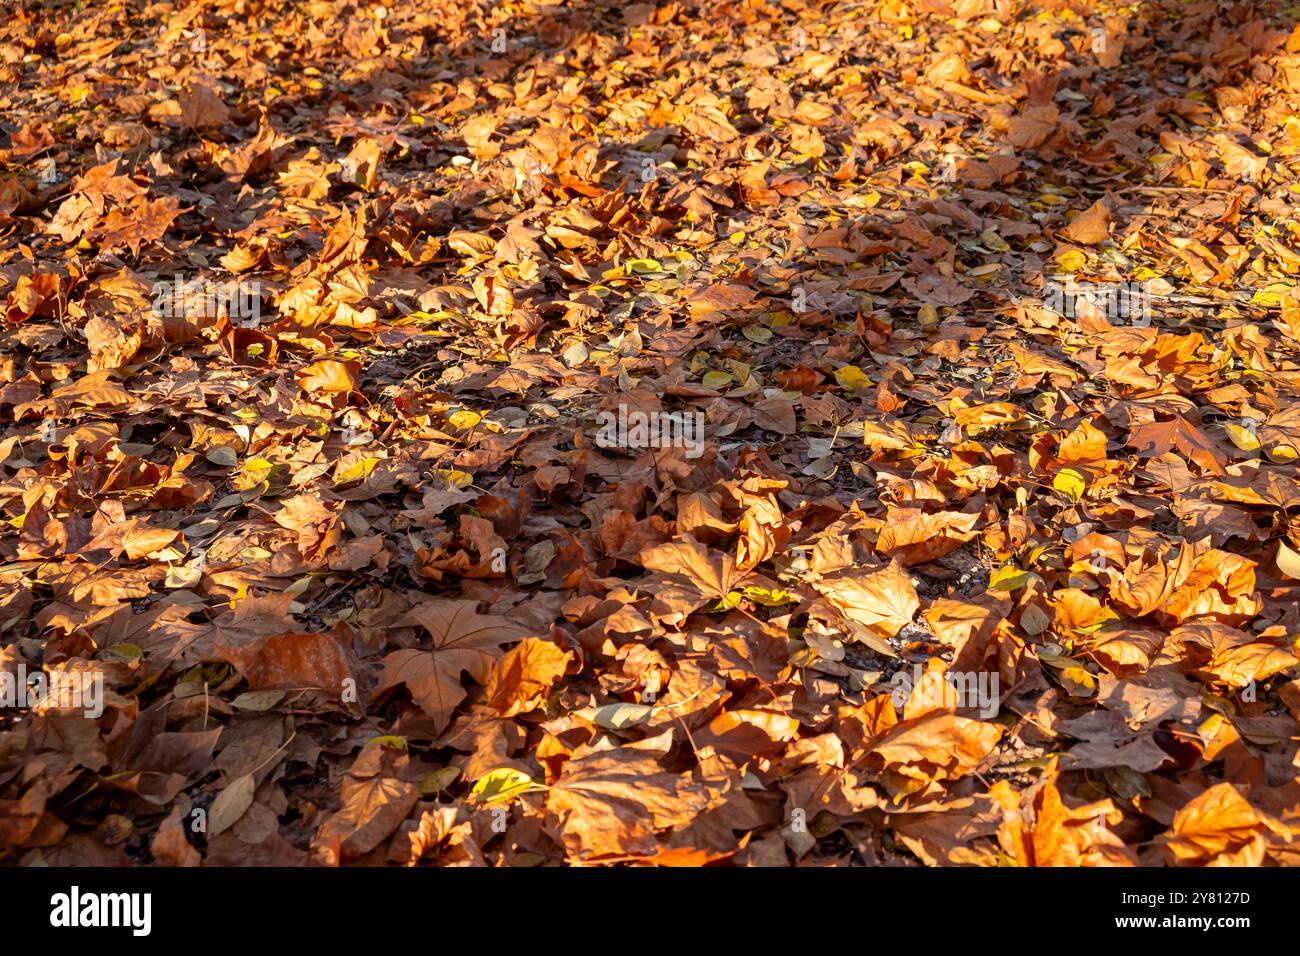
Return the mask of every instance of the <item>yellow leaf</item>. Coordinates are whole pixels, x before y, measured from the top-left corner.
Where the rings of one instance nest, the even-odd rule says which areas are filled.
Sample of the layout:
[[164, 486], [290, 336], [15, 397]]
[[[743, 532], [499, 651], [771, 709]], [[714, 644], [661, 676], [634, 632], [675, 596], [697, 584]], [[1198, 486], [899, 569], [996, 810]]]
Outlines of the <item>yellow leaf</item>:
[[476, 782], [470, 793], [470, 799], [480, 803], [491, 803], [508, 801], [534, 788], [537, 784], [526, 774], [513, 768], [499, 768], [489, 772]]
[[463, 409], [450, 414], [447, 419], [450, 424], [458, 429], [467, 430], [474, 427], [482, 420], [482, 416], [475, 412]]
[[1005, 252], [1011, 249], [1010, 245], [992, 228], [988, 228], [983, 231], [981, 238], [985, 246], [995, 251], [1001, 252]]
[[749, 365], [729, 358], [726, 363], [731, 373], [739, 384], [743, 386], [747, 383], [751, 373], [751, 369]]
[[434, 473], [443, 479], [450, 489], [461, 490], [469, 486], [473, 483], [473, 476], [463, 471], [454, 469], [437, 469]]
[[773, 607], [791, 603], [797, 603], [800, 599], [798, 595], [779, 589], [772, 589], [753, 586], [747, 586], [742, 590], [745, 596], [764, 606]]
[[430, 796], [441, 792], [451, 785], [459, 776], [461, 772], [460, 768], [452, 766], [446, 766], [430, 772], [421, 779], [419, 786], [421, 794], [425, 796]]
[[1093, 674], [1083, 667], [1073, 666], [1059, 671], [1058, 675], [1067, 692], [1076, 697], [1086, 697], [1091, 696], [1097, 692], [1097, 681]]
[[842, 387], [852, 391], [860, 390], [870, 387], [873, 383], [859, 367], [853, 366], [843, 366], [835, 371], [834, 376], [838, 384]]
[[702, 383], [704, 387], [714, 389], [722, 388], [730, 384], [733, 380], [733, 376], [727, 372], [714, 370], [707, 373], [703, 376]]
[[1250, 303], [1267, 307], [1278, 307], [1281, 303], [1283, 297], [1289, 293], [1292, 288], [1285, 283], [1272, 283], [1268, 287], [1255, 291]]
[[335, 476], [335, 484], [340, 485], [363, 480], [371, 474], [381, 459], [376, 457], [363, 457], [355, 460], [345, 468], [341, 469]]
[[1086, 489], [1086, 480], [1081, 473], [1073, 469], [1066, 468], [1059, 471], [1053, 479], [1053, 488], [1065, 495], [1073, 502], [1080, 501]]
[[735, 609], [740, 603], [743, 598], [742, 592], [738, 591], [730, 591], [714, 606], [713, 611], [723, 611]]
[[1242, 426], [1233, 424], [1225, 424], [1224, 426], [1229, 438], [1235, 446], [1244, 451], [1257, 451], [1260, 447], [1260, 441], [1254, 432]]
[[1021, 570], [1012, 565], [1006, 565], [995, 570], [991, 573], [988, 588], [992, 590], [1013, 591], [1025, 585], [1030, 577], [1030, 572]]
[[1056, 258], [1058, 265], [1068, 272], [1077, 272], [1083, 268], [1086, 264], [1087, 258], [1086, 254], [1076, 249], [1067, 249], [1059, 254]]

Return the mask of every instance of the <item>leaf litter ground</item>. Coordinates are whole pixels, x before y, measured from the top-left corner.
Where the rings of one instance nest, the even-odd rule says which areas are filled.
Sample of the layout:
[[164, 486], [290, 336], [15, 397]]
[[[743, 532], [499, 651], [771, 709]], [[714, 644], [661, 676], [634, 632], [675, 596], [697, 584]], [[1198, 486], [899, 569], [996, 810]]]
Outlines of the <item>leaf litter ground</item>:
[[[189, 5], [16, 3], [0, 19], [0, 581], [0, 859], [16, 864], [324, 865], [1289, 865], [1299, 832], [1300, 441], [1299, 268], [1300, 29], [1282, 4], [929, 2], [609, 5], [235, 0]], [[667, 442], [635, 428], [664, 422]]]

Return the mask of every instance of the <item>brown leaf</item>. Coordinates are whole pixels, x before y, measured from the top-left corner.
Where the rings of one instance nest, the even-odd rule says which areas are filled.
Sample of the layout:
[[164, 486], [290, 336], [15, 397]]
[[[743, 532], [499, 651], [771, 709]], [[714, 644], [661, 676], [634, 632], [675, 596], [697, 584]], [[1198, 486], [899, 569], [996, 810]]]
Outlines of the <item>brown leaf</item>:
[[1216, 866], [1258, 866], [1263, 861], [1266, 828], [1264, 819], [1245, 799], [1231, 782], [1222, 782], [1207, 789], [1177, 812], [1169, 832], [1161, 836], [1161, 840], [1175, 865]]
[[1103, 202], [1098, 201], [1071, 221], [1069, 225], [1060, 230], [1058, 234], [1066, 240], [1083, 245], [1095, 245], [1109, 238], [1109, 229], [1110, 211]]
[[194, 129], [207, 129], [219, 127], [229, 119], [230, 111], [217, 93], [211, 87], [200, 84], [194, 84], [187, 87], [179, 96], [182, 126]]
[[848, 617], [869, 627], [885, 637], [893, 637], [911, 621], [921, 606], [915, 587], [898, 561], [891, 561], [887, 567], [874, 571], [853, 571], [817, 581], [813, 585], [828, 601]]
[[405, 750], [395, 753], [383, 740], [368, 743], [343, 780], [341, 791], [342, 808], [322, 823], [312, 842], [314, 854], [321, 862], [333, 865], [365, 855], [393, 833], [415, 806], [420, 797], [419, 788], [401, 778], [410, 763]]
[[552, 687], [563, 675], [572, 655], [550, 641], [529, 637], [507, 652], [503, 658], [495, 663], [486, 690], [487, 703], [503, 717], [510, 717], [533, 710], [543, 704]]
[[352, 392], [357, 390], [361, 363], [354, 361], [339, 362], [335, 360], [325, 359], [314, 363], [300, 370], [296, 375], [299, 386], [308, 392], [332, 394]]
[[253, 803], [256, 782], [251, 774], [244, 774], [230, 782], [217, 796], [210, 807], [207, 830], [208, 838], [212, 839], [238, 822]]
[[312, 633], [290, 632], [275, 633], [245, 641], [232, 641], [229, 634], [223, 634], [217, 644], [219, 655], [237, 668], [247, 680], [249, 690], [286, 689], [321, 689], [328, 697], [341, 700], [346, 690], [355, 686], [356, 677], [353, 662], [345, 643], [349, 635], [347, 624], [339, 623], [333, 631]]
[[154, 860], [163, 865], [175, 867], [195, 867], [201, 865], [202, 859], [197, 849], [189, 843], [185, 835], [186, 829], [186, 818], [182, 816], [180, 807], [176, 806], [162, 823], [154, 837], [150, 849]]
[[666, 772], [658, 761], [667, 751], [672, 735], [671, 729], [657, 737], [610, 750], [600, 750], [566, 761], [563, 773], [547, 793], [546, 808], [557, 817], [564, 845], [571, 856], [582, 859], [605, 855], [652, 854], [657, 850], [657, 834], [692, 822], [708, 803], [707, 793], [687, 775]]
[[467, 671], [477, 683], [486, 684], [502, 645], [517, 642], [529, 636], [529, 631], [501, 616], [477, 614], [477, 601], [433, 600], [417, 605], [406, 616], [406, 622], [423, 628], [432, 638], [430, 649], [409, 649], [396, 651], [385, 658], [377, 692], [381, 693], [401, 684], [406, 686], [415, 701], [441, 731], [446, 727], [455, 708], [467, 696], [460, 675]]

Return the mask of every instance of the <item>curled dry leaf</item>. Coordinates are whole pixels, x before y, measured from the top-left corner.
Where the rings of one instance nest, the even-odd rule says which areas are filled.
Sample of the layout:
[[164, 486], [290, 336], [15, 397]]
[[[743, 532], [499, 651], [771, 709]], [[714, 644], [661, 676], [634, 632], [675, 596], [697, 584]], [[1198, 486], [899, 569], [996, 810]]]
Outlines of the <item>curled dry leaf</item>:
[[562, 677], [572, 655], [549, 641], [529, 637], [520, 642], [495, 663], [485, 691], [487, 702], [501, 717], [510, 717], [533, 710], [544, 704], [546, 697], [554, 683]]

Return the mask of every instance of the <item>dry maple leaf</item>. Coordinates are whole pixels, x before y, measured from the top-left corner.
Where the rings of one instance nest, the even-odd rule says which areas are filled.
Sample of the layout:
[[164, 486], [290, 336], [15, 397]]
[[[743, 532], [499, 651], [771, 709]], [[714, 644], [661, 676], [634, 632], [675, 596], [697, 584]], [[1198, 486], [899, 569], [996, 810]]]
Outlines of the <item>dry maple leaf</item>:
[[728, 317], [745, 312], [757, 298], [755, 291], [742, 285], [730, 283], [717, 283], [693, 294], [689, 300], [692, 319], [696, 321], [716, 321], [720, 317]]
[[342, 508], [342, 503], [326, 503], [316, 496], [306, 494], [284, 499], [282, 508], [274, 514], [273, 519], [277, 525], [298, 533], [297, 548], [304, 561], [316, 564], [322, 563], [339, 545], [341, 540], [339, 525]]
[[875, 571], [853, 570], [814, 582], [814, 586], [834, 606], [851, 619], [865, 625], [885, 637], [893, 637], [911, 621], [921, 605], [914, 585], [899, 563], [892, 559], [890, 565]]
[[1156, 457], [1176, 448], [1208, 473], [1214, 475], [1223, 475], [1226, 459], [1213, 440], [1195, 424], [1180, 414], [1169, 420], [1142, 423], [1133, 427], [1130, 433], [1130, 443], [1142, 457]]
[[124, 553], [128, 559], [134, 561], [165, 548], [179, 537], [179, 532], [170, 529], [154, 527], [147, 520], [133, 517], [123, 522], [108, 525], [100, 529], [96, 536], [81, 549], [81, 553], [92, 553], [96, 551], [108, 551], [113, 558]]
[[799, 722], [788, 715], [756, 710], [740, 709], [725, 711], [696, 733], [695, 740], [698, 746], [708, 745], [740, 764], [752, 758], [772, 757], [784, 750], [786, 744], [798, 736]]
[[429, 649], [408, 649], [396, 651], [384, 658], [377, 694], [402, 684], [406, 686], [415, 701], [440, 731], [448, 725], [455, 707], [467, 696], [460, 675], [467, 671], [480, 685], [487, 682], [502, 645], [513, 643], [529, 636], [528, 630], [501, 616], [478, 614], [476, 601], [432, 600], [416, 605], [405, 616], [403, 623], [417, 625], [429, 633], [432, 643]]
[[152, 200], [138, 196], [128, 208], [119, 207], [110, 210], [98, 226], [91, 232], [91, 236], [99, 240], [102, 252], [108, 253], [122, 249], [130, 249], [132, 256], [138, 256], [141, 247], [162, 240], [182, 211], [178, 198], [172, 196], [165, 196]]
[[474, 837], [471, 821], [464, 819], [465, 812], [454, 807], [440, 807], [435, 810], [422, 812], [419, 820], [407, 835], [410, 842], [406, 854], [395, 859], [390, 853], [390, 862], [401, 862], [408, 866], [417, 866], [423, 858], [434, 854], [441, 864], [487, 866]]
[[674, 576], [688, 582], [704, 600], [710, 599], [721, 600], [729, 593], [739, 579], [733, 558], [728, 555], [711, 552], [692, 535], [686, 534], [671, 542], [644, 549], [638, 555], [639, 562], [648, 570]]
[[1060, 112], [1056, 105], [1050, 104], [1027, 107], [1022, 113], [1010, 119], [1008, 134], [1009, 141], [1018, 148], [1031, 149], [1042, 145], [1055, 133], [1058, 127]]
[[932, 513], [913, 508], [891, 508], [875, 544], [875, 550], [881, 554], [897, 559], [901, 564], [912, 565], [932, 561], [959, 548], [975, 536], [975, 527], [980, 519], [980, 515], [945, 511]]
[[922, 782], [955, 779], [975, 770], [1001, 739], [1004, 730], [1000, 726], [936, 710], [927, 712], [914, 720], [906, 720], [890, 729], [869, 745], [868, 756], [870, 761], [903, 777]]
[[337, 865], [341, 860], [353, 859], [371, 851], [394, 832], [415, 806], [420, 795], [418, 786], [401, 778], [409, 763], [409, 757], [404, 749], [396, 751], [384, 741], [375, 741], [366, 745], [343, 780], [341, 788], [341, 809], [322, 823], [312, 842], [316, 858], [324, 863]]
[[306, 392], [331, 394], [352, 392], [357, 390], [361, 364], [353, 360], [344, 362], [328, 359], [323, 359], [299, 370], [295, 377], [300, 385]]
[[570, 759], [546, 796], [546, 808], [557, 817], [560, 834], [570, 855], [580, 858], [630, 854], [647, 855], [657, 852], [656, 836], [663, 831], [691, 823], [710, 801], [707, 792], [687, 775], [667, 772], [659, 762], [671, 743], [672, 729], [658, 736], [614, 749], [598, 750]]
[[1256, 635], [1245, 632], [1216, 621], [1207, 621], [1184, 625], [1174, 630], [1171, 635], [1175, 639], [1198, 646], [1209, 652], [1209, 659], [1199, 667], [1201, 671], [1233, 687], [1244, 687], [1300, 665], [1300, 660], [1289, 650], [1269, 642], [1258, 640]]
[[922, 302], [936, 306], [957, 306], [967, 302], [975, 296], [976, 291], [964, 285], [952, 275], [932, 273], [927, 273], [914, 279], [905, 279], [902, 284]]
[[208, 129], [219, 127], [229, 119], [230, 111], [215, 90], [204, 84], [191, 84], [179, 96], [181, 124], [187, 128], [198, 129]]

